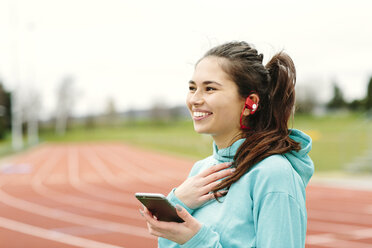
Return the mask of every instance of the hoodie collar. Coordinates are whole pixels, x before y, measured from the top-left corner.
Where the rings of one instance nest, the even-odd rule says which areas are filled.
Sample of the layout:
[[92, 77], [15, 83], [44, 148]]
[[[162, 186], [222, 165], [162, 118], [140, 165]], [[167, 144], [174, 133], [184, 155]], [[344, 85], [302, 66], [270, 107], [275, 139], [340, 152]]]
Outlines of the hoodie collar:
[[245, 140], [244, 138], [243, 138], [236, 141], [230, 146], [225, 148], [219, 149], [218, 148], [214, 141], [213, 142], [213, 157], [218, 161], [222, 163], [227, 162], [232, 162], [235, 155], [235, 154], [238, 149]]
[[312, 159], [308, 155], [311, 149], [312, 145], [312, 141], [310, 137], [304, 133], [299, 130], [295, 129], [290, 129], [290, 135], [289, 133], [290, 138], [297, 142], [301, 143], [301, 148], [298, 152], [294, 151], [289, 152], [284, 155], [289, 161], [293, 167], [302, 179], [305, 186], [307, 185], [314, 172], [314, 165]]

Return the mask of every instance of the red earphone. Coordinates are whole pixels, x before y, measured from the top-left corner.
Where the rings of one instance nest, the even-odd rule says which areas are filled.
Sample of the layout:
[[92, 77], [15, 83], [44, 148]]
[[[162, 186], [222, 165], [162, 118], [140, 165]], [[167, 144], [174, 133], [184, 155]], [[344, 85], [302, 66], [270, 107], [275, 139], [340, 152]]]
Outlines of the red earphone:
[[251, 95], [249, 95], [246, 99], [244, 107], [242, 111], [240, 119], [240, 123], [241, 129], [249, 129], [251, 128], [242, 124], [242, 119], [244, 112], [245, 109], [247, 108], [251, 110], [250, 114], [254, 114], [256, 111], [258, 107], [258, 102], [257, 104], [252, 100], [250, 98]]

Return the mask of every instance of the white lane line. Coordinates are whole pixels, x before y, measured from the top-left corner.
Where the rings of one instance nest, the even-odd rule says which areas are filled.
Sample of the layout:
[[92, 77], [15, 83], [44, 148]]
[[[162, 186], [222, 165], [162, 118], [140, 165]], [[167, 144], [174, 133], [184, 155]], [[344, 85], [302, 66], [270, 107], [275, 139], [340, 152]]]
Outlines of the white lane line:
[[309, 221], [308, 226], [308, 230], [312, 231], [321, 232], [321, 234], [317, 234], [307, 235], [306, 240], [306, 244], [316, 245], [320, 245], [326, 247], [356, 247], [361, 248], [368, 247], [372, 247], [371, 245], [368, 246], [367, 244], [363, 243], [363, 239], [372, 239], [372, 228], [367, 228], [363, 226], [344, 224], [330, 223], [318, 221]]
[[332, 234], [320, 234], [316, 235], [308, 235], [306, 238], [306, 244], [309, 245], [319, 245], [322, 247], [328, 247], [335, 248], [333, 247], [342, 248], [371, 248], [371, 244], [361, 242], [352, 240], [343, 240]]
[[322, 220], [320, 221], [337, 222], [342, 221], [343, 223], [358, 224], [371, 225], [372, 221], [372, 215], [360, 213], [356, 213], [336, 212], [331, 210], [315, 210], [309, 209], [308, 211], [308, 215], [309, 219]]
[[305, 243], [309, 245], [314, 245], [318, 244], [331, 243], [337, 240], [334, 234], [328, 233], [323, 233], [321, 234], [311, 235], [307, 235], [306, 237], [306, 241]]
[[340, 237], [342, 237], [351, 241], [353, 241], [365, 239], [371, 239], [372, 237], [372, 228], [365, 228], [361, 229], [349, 231], [339, 232], [334, 232], [331, 229], [332, 233], [327, 233], [317, 234], [307, 235], [306, 239], [306, 243], [309, 244], [316, 244], [331, 243], [335, 241], [336, 240], [341, 240]]
[[179, 170], [173, 169], [177, 166], [172, 165], [164, 166], [164, 162], [162, 163], [156, 160], [150, 158], [143, 152], [143, 155], [138, 155], [125, 149], [117, 150], [106, 146], [99, 149], [106, 154], [110, 154], [106, 159], [111, 159], [112, 163], [119, 167], [119, 168], [128, 170], [128, 166], [142, 171], [141, 174], [144, 172], [149, 173], [154, 177], [156, 171], [156, 175], [164, 181], [164, 178], [168, 178], [170, 181], [179, 180], [184, 180], [186, 176], [184, 172]]
[[45, 155], [46, 154], [51, 150], [51, 148], [43, 146], [41, 148], [35, 149], [37, 148], [32, 148], [32, 153], [28, 151], [27, 151], [23, 153], [17, 155], [19, 156], [13, 155], [5, 160], [14, 164], [23, 163], [28, 164], [32, 164], [33, 168], [30, 174], [24, 175], [16, 174], [18, 175], [4, 175], [0, 174], [0, 179], [1, 185], [9, 184], [12, 185], [29, 185], [32, 175], [35, 171], [34, 171], [39, 163], [46, 160]]
[[[2, 182], [0, 182], [0, 201], [9, 206], [38, 215], [66, 222], [93, 227], [119, 233], [141, 237], [150, 239], [154, 238], [148, 233], [147, 228], [136, 227], [131, 225], [123, 224], [80, 215], [57, 209], [55, 209], [34, 203], [23, 200], [12, 196], [1, 190]], [[43, 164], [44, 166], [38, 169], [42, 171], [40, 173], [45, 173], [49, 171], [52, 166], [57, 160], [59, 156], [56, 156], [54, 153], [54, 156], [49, 156], [49, 160]], [[47, 165], [50, 163], [51, 165]]]
[[372, 237], [372, 228], [364, 228], [366, 229], [361, 229], [352, 231], [349, 233], [353, 238], [354, 239], [371, 239]]
[[[134, 206], [138, 206], [127, 200], [129, 197], [133, 197], [133, 193], [121, 192], [111, 190], [107, 189], [83, 182], [79, 174], [79, 153], [78, 148], [73, 148], [75, 149], [70, 148], [68, 152], [68, 157], [69, 183], [76, 189], [84, 193], [88, 194], [92, 196], [113, 202], [123, 203], [130, 204]], [[122, 190], [126, 188], [124, 187]]]
[[[138, 156], [145, 157], [149, 161], [155, 162], [160, 165], [171, 165], [171, 169], [175, 169], [173, 170], [179, 173], [181, 181], [185, 177], [184, 173], [188, 173], [195, 161], [195, 160], [174, 156], [170, 154], [164, 153], [158, 151], [141, 149], [137, 148], [138, 147], [124, 145], [125, 144], [121, 143], [117, 144], [109, 144], [104, 146], [109, 149], [118, 154], [118, 156], [123, 157], [132, 161], [137, 162]], [[166, 168], [168, 166], [163, 166]]]
[[[45, 171], [40, 170], [31, 180], [31, 185], [35, 192], [47, 198], [52, 199], [57, 202], [74, 206], [78, 208], [86, 209], [106, 214], [110, 214], [119, 216], [135, 220], [142, 220], [137, 209], [130, 208], [124, 207], [120, 207], [115, 205], [93, 200], [83, 198], [71, 195], [59, 193], [58, 191], [52, 190], [46, 187], [42, 182], [46, 180], [47, 176], [52, 174], [51, 171], [60, 160], [51, 162], [46, 166], [44, 164]], [[78, 163], [76, 163], [72, 166], [78, 168]], [[71, 170], [71, 166], [69, 166], [69, 170]], [[133, 197], [133, 195], [130, 196]]]
[[148, 233], [147, 229], [119, 223], [83, 216], [65, 211], [51, 208], [47, 207], [20, 199], [14, 197], [5, 193], [5, 192], [0, 190], [0, 201], [9, 206], [28, 212], [38, 215], [54, 219], [60, 221], [72, 223], [80, 225], [84, 225], [97, 228], [119, 233], [141, 237], [148, 238], [152, 238]]
[[326, 220], [322, 221], [318, 221], [309, 219], [308, 222], [308, 230], [319, 232], [328, 233], [332, 232], [333, 233], [349, 233], [355, 230], [358, 230], [365, 229], [365, 225], [355, 225], [347, 224], [335, 223], [331, 223]]
[[68, 163], [69, 181], [72, 186], [78, 190], [84, 193], [100, 198], [111, 201], [123, 203], [128, 203], [127, 198], [129, 197], [133, 197], [133, 194], [124, 192], [122, 193], [117, 191], [109, 190], [86, 183], [82, 181], [79, 172], [80, 163], [79, 162], [79, 152], [78, 148], [73, 148], [75, 149], [70, 148], [68, 152]]
[[[164, 178], [160, 176], [154, 176], [154, 172], [144, 170], [123, 160], [115, 154], [109, 151], [105, 151], [105, 159], [111, 164], [121, 169], [133, 178], [137, 179], [136, 181], [153, 187], [156, 186], [158, 190], [170, 190], [169, 186], [163, 186], [164, 184]], [[123, 179], [111, 176], [108, 175], [113, 173], [106, 173], [102, 170], [99, 172], [104, 176], [104, 180], [109, 184], [117, 188], [122, 189], [123, 185], [121, 183]], [[96, 153], [89, 151], [89, 154], [86, 156], [96, 168], [101, 167], [105, 167], [105, 165], [101, 158], [96, 155]], [[156, 184], [161, 181], [163, 184]], [[129, 164], [132, 168], [128, 168]]]
[[75, 246], [79, 247], [92, 248], [125, 248], [121, 246], [112, 245], [75, 236], [59, 232], [46, 229], [31, 225], [12, 220], [6, 218], [0, 217], [0, 227], [17, 232], [23, 233], [29, 235], [35, 236], [41, 238], [58, 242]]
[[115, 188], [122, 190], [123, 188], [123, 182], [125, 182], [125, 178], [116, 177], [107, 167], [97, 155], [90, 149], [84, 149], [82, 152], [82, 156], [86, 158], [88, 161], [94, 168], [107, 184]]
[[371, 214], [372, 216], [372, 205], [369, 205], [365, 207], [364, 212], [368, 214]]

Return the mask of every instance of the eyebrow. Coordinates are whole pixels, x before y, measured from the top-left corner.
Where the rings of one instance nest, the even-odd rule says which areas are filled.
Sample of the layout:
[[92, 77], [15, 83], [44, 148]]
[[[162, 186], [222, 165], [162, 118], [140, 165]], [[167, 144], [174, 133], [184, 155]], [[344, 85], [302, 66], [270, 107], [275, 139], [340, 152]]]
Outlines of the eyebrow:
[[[221, 86], [223, 85], [215, 81], [205, 81], [201, 83], [205, 85], [213, 84], [213, 83]], [[191, 81], [190, 79], [189, 84], [195, 84], [196, 86], [196, 84], [192, 79]]]

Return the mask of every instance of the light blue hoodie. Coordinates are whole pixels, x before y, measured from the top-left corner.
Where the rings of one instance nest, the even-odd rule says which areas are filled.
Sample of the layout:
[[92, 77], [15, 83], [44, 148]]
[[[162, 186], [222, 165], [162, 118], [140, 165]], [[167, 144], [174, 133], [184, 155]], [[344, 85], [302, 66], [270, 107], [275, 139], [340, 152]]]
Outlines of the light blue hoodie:
[[[307, 215], [305, 203], [305, 188], [314, 172], [313, 163], [308, 154], [311, 149], [311, 138], [299, 130], [291, 129], [290, 137], [294, 140], [301, 143], [301, 149], [298, 153], [294, 151], [281, 155], [272, 155], [258, 163], [247, 173], [231, 186], [227, 195], [219, 199], [222, 203], [212, 200], [196, 209], [190, 209], [175, 196], [173, 188], [167, 198], [174, 204], [179, 204], [203, 224], [199, 232], [183, 245], [178, 244], [163, 238], [158, 239], [159, 248], [181, 247], [186, 248], [241, 248], [245, 247], [250, 248], [254, 247], [261, 248], [298, 248], [305, 247], [305, 240], [307, 221]], [[196, 175], [207, 168], [218, 163], [231, 162], [237, 150], [245, 139], [240, 139], [231, 146], [220, 150], [213, 144], [213, 155], [195, 163], [190, 173], [189, 177]]]

